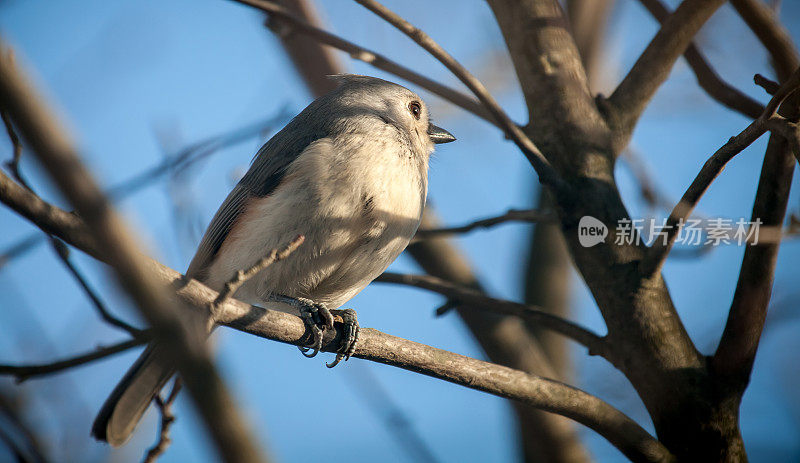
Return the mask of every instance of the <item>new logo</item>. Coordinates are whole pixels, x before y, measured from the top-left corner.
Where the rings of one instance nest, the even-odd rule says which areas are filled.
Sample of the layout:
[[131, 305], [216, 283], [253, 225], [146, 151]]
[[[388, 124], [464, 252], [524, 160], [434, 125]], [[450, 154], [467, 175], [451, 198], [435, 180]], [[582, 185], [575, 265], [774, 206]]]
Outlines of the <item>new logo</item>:
[[603, 242], [608, 234], [608, 227], [599, 220], [591, 216], [584, 216], [579, 220], [578, 233], [579, 243], [584, 247], [591, 247]]

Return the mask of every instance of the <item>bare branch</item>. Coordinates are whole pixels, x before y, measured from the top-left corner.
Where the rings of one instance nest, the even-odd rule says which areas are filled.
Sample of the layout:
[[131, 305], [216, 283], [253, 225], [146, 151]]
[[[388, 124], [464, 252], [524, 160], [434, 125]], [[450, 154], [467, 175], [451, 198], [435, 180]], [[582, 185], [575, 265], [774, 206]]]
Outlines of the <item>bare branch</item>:
[[4, 123], [9, 138], [13, 148], [12, 159], [6, 162], [6, 165], [12, 173], [13, 176], [19, 181], [21, 177], [19, 169], [19, 165], [21, 158], [23, 148], [21, 143], [5, 110], [0, 108], [0, 115]]
[[725, 0], [684, 0], [676, 10], [664, 20], [662, 27], [608, 100], [611, 113], [611, 121], [622, 138], [628, 139], [640, 115], [657, 90], [667, 78], [675, 62], [685, 51], [698, 31], [718, 8], [723, 4]]
[[630, 170], [638, 185], [640, 195], [647, 205], [651, 208], [664, 208], [668, 210], [674, 202], [668, 198], [662, 193], [661, 189], [649, 171], [641, 154], [634, 149], [630, 147], [624, 150], [620, 158]]
[[290, 118], [288, 110], [285, 106], [275, 114], [254, 123], [192, 143], [165, 157], [163, 161], [109, 188], [108, 193], [114, 200], [121, 200], [160, 180], [167, 172], [179, 172], [187, 167], [200, 161], [223, 149], [246, 141], [261, 133], [272, 131], [278, 126]]
[[44, 463], [51, 461], [48, 457], [40, 431], [40, 426], [32, 427], [27, 424], [25, 418], [24, 401], [19, 401], [21, 395], [0, 390], [0, 416], [5, 426], [0, 427], [0, 440], [3, 440], [20, 463], [26, 463], [31, 462]]
[[[767, 122], [773, 132], [767, 147], [752, 212], [752, 219], [762, 221], [766, 226], [782, 228], [790, 193], [795, 164], [792, 154], [799, 159], [796, 121], [800, 115], [800, 95], [794, 94], [783, 104], [778, 100], [787, 87], [796, 89], [800, 84], [800, 60], [788, 34], [772, 12], [760, 3], [736, 0], [731, 2], [768, 50], [782, 86], [775, 92], [773, 110], [780, 104], [778, 112], [781, 119]], [[747, 387], [767, 315], [780, 241], [748, 246], [743, 258], [737, 284], [722, 337], [710, 363], [717, 378], [723, 380], [727, 387], [741, 395]], [[782, 130], [777, 125], [787, 121], [789, 128]]]
[[378, 53], [353, 43], [313, 25], [297, 17], [286, 8], [271, 1], [263, 0], [234, 0], [265, 12], [279, 19], [282, 27], [290, 27], [292, 32], [304, 34], [323, 44], [348, 53], [351, 58], [358, 60], [395, 75], [422, 88], [479, 117], [494, 125], [499, 126], [495, 119], [486, 108], [478, 101], [471, 97], [444, 85], [397, 63]]
[[760, 0], [731, 0], [731, 4], [767, 49], [771, 57], [779, 78], [781, 82], [786, 81], [800, 64], [800, 57], [791, 37], [787, 30], [781, 26], [774, 10]]
[[558, 219], [555, 213], [547, 211], [510, 209], [504, 214], [474, 221], [464, 225], [431, 229], [422, 229], [418, 230], [415, 236], [416, 239], [424, 239], [436, 236], [457, 234], [470, 232], [478, 228], [488, 228], [512, 221], [519, 222], [533, 223], [542, 222], [557, 222]]
[[[652, 461], [671, 458], [660, 445], [633, 422], [601, 400], [564, 384], [497, 365], [473, 359], [385, 334], [369, 328], [362, 328], [354, 357], [391, 365], [518, 401], [572, 418], [593, 429], [609, 433], [603, 435], [631, 459]], [[233, 300], [220, 308], [217, 322], [256, 335], [296, 345], [305, 341], [306, 329], [301, 319], [292, 315], [251, 306]], [[335, 352], [342, 333], [339, 328], [334, 335], [326, 336], [323, 348], [325, 352]], [[198, 291], [199, 283], [192, 281], [180, 294], [187, 297], [190, 291]], [[202, 288], [206, 293], [200, 300], [206, 301], [215, 294], [206, 288]]]
[[489, 111], [505, 133], [521, 150], [538, 174], [541, 183], [552, 188], [557, 192], [562, 193], [566, 192], [567, 188], [564, 182], [532, 141], [509, 117], [494, 99], [482, 83], [423, 31], [417, 28], [404, 19], [375, 0], [354, 0], [374, 13], [405, 34], [438, 60], [469, 88], [473, 93]]
[[[45, 234], [56, 254], [77, 282], [84, 292], [90, 299], [103, 319], [110, 324], [126, 331], [135, 338], [141, 337], [142, 331], [112, 316], [93, 289], [90, 286], [84, 277], [72, 263], [69, 256], [69, 249], [64, 243], [49, 234]], [[22, 145], [14, 129], [10, 119], [4, 111], [0, 111], [10, 140], [14, 148], [14, 155], [12, 160], [8, 162], [8, 166], [18, 183], [33, 193], [35, 192], [30, 184], [26, 181], [21, 172], [19, 166], [22, 153]], [[29, 248], [21, 248], [25, 250]]]
[[159, 436], [158, 440], [154, 446], [150, 448], [144, 458], [143, 463], [153, 463], [166, 451], [171, 442], [169, 435], [170, 429], [176, 418], [172, 410], [172, 406], [177, 398], [181, 388], [181, 381], [180, 377], [176, 377], [171, 390], [166, 400], [162, 399], [160, 395], [156, 395], [154, 400], [161, 414], [161, 419]]
[[8, 57], [5, 46], [0, 43], [0, 98], [25, 139], [66, 198], [72, 203], [91, 231], [88, 235], [96, 240], [108, 263], [113, 267], [122, 286], [126, 290], [155, 331], [153, 337], [165, 346], [187, 384], [189, 390], [223, 459], [229, 461], [255, 462], [263, 460], [234, 404], [233, 400], [209, 358], [203, 338], [182, 319], [170, 293], [148, 272], [146, 260], [137, 250], [135, 242], [88, 171], [83, 165], [71, 142], [30, 85], [27, 79]]
[[282, 250], [274, 249], [266, 256], [257, 261], [253, 266], [246, 270], [238, 270], [234, 276], [224, 285], [223, 289], [219, 294], [218, 298], [214, 303], [214, 307], [224, 303], [231, 298], [236, 291], [246, 282], [251, 278], [274, 263], [284, 259], [296, 250], [305, 240], [304, 235], [300, 235], [295, 238]]
[[706, 162], [679, 202], [674, 208], [661, 232], [666, 232], [666, 239], [656, 241], [640, 264], [640, 270], [645, 277], [652, 275], [659, 271], [663, 264], [678, 235], [682, 221], [688, 217], [712, 182], [721, 172], [727, 163], [735, 156], [751, 144], [768, 130], [770, 125], [782, 120], [780, 116], [774, 115], [778, 107], [789, 95], [800, 87], [800, 69], [798, 69], [773, 97], [768, 104], [761, 116], [753, 122], [739, 134], [733, 137], [713, 154]]
[[535, 307], [515, 302], [488, 297], [478, 291], [460, 286], [433, 276], [423, 275], [400, 274], [385, 272], [374, 281], [379, 282], [401, 284], [435, 292], [465, 305], [506, 315], [518, 316], [538, 325], [563, 335], [583, 345], [588, 348], [590, 355], [600, 355], [607, 358], [608, 352], [605, 339], [590, 331], [572, 322]]
[[[280, 122], [290, 118], [283, 108], [278, 113], [263, 120], [240, 128], [193, 143], [167, 156], [165, 160], [109, 188], [107, 193], [116, 201], [124, 199], [161, 179], [166, 172], [178, 172], [193, 164], [198, 162], [221, 150], [251, 138], [257, 134], [271, 130]], [[46, 241], [46, 237], [38, 233], [33, 233], [22, 238], [7, 248], [0, 255], [0, 269], [12, 260], [21, 256]], [[14, 177], [19, 179], [18, 174]]]
[[[693, 42], [688, 45], [683, 55], [696, 77], [699, 85], [710, 96], [721, 104], [750, 118], [758, 118], [764, 109], [763, 105], [737, 89], [723, 80], [711, 66], [701, 52], [696, 44]], [[639, 0], [643, 5], [658, 22], [663, 24], [670, 14], [668, 9], [661, 0]]]
[[44, 237], [39, 233], [32, 233], [22, 238], [5, 249], [0, 255], [0, 270], [7, 264], [15, 259], [24, 255], [43, 242]]
[[[439, 461], [436, 457], [433, 450], [425, 441], [425, 436], [416, 430], [411, 419], [400, 406], [391, 392], [384, 387], [368, 365], [355, 365], [347, 368], [347, 373], [343, 376], [350, 384], [349, 390], [354, 391], [354, 396], [363, 401], [368, 408], [376, 414], [386, 428], [387, 434], [396, 440], [398, 448], [407, 453], [413, 462], [426, 463], [435, 463]], [[358, 376], [353, 376], [354, 371]]]
[[[341, 67], [341, 62], [333, 49], [317, 46], [315, 39], [312, 35], [294, 33], [297, 29], [291, 26], [291, 21], [282, 21], [279, 15], [273, 14], [268, 14], [265, 24], [280, 39], [284, 49], [289, 56], [294, 67], [302, 77], [313, 79], [313, 87], [319, 89], [325, 94], [331, 91], [339, 84], [330, 78], [328, 69]], [[316, 24], [320, 22], [320, 17], [314, 4], [313, 0], [276, 0], [275, 3], [281, 4], [281, 9], [304, 22], [311, 24]]]
[[759, 86], [763, 88], [769, 95], [773, 95], [777, 92], [780, 87], [780, 84], [760, 74], [756, 74], [754, 77], [754, 83]]
[[[637, 424], [602, 400], [562, 383], [501, 366], [473, 359], [385, 334], [372, 329], [361, 328], [360, 341], [353, 356], [397, 367], [510, 399], [571, 418], [597, 431], [634, 461], [672, 461], [672, 456], [664, 447]], [[81, 219], [43, 201], [0, 172], [0, 200], [41, 228], [51, 230], [53, 234], [103, 261], [107, 261], [106, 255], [97, 252], [98, 247], [91, 239], [87, 239], [88, 231]], [[247, 305], [235, 299], [230, 299], [216, 309], [216, 323], [268, 339], [295, 345], [305, 345], [309, 334], [301, 318], [284, 312]], [[207, 308], [219, 297], [218, 293], [194, 280], [189, 280], [181, 274], [154, 261], [147, 261], [148, 273], [163, 284], [170, 284], [185, 305], [207, 315]], [[335, 352], [339, 347], [343, 332], [337, 323], [336, 330], [327, 330], [323, 345], [324, 352]]]
[[614, 0], [567, 0], [564, 5], [571, 28], [572, 37], [579, 52], [591, 91], [595, 91], [602, 72], [607, 71], [602, 64], [603, 47], [606, 43], [605, 35], [611, 14], [614, 9]]
[[19, 383], [33, 377], [39, 377], [57, 373], [120, 353], [144, 344], [148, 340], [144, 336], [137, 339], [132, 339], [125, 341], [106, 347], [102, 347], [88, 353], [73, 357], [44, 364], [26, 365], [0, 365], [0, 375], [13, 375]]
[[103, 320], [109, 324], [125, 331], [135, 338], [140, 338], [145, 332], [123, 321], [111, 314], [97, 294], [91, 287], [86, 279], [83, 275], [71, 261], [69, 249], [63, 242], [55, 238], [51, 238], [55, 250], [57, 255], [73, 276], [92, 303]]

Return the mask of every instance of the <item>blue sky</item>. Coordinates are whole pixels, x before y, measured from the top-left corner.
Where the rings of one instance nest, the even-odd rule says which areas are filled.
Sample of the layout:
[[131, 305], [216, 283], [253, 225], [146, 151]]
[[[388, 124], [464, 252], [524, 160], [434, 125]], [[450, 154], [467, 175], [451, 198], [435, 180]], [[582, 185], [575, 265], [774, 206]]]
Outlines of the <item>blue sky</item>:
[[[0, 33], [14, 48], [74, 135], [90, 167], [104, 186], [111, 186], [162, 161], [167, 151], [271, 117], [285, 108], [293, 115], [311, 100], [273, 36], [263, 26], [259, 13], [224, 0], [126, 1], [75, 1], [7, 0], [0, 5]], [[218, 362], [258, 436], [278, 461], [411, 461], [379, 419], [387, 410], [371, 410], [359, 385], [369, 373], [386, 389], [441, 461], [517, 461], [516, 437], [509, 406], [501, 399], [400, 370], [356, 360], [329, 371], [321, 359], [305, 360], [295, 348], [220, 329]], [[118, 341], [124, 336], [101, 322], [45, 245], [0, 271], [0, 361], [42, 361]], [[457, 135], [459, 142], [439, 147], [431, 167], [429, 197], [446, 223], [459, 223], [533, 205], [536, 177], [524, 158], [495, 128], [423, 92], [439, 124]], [[788, 240], [782, 247], [776, 274], [772, 315], [742, 408], [742, 430], [753, 461], [796, 458], [800, 453], [800, 399], [793, 386], [798, 378], [797, 276], [800, 244]], [[643, 116], [632, 141], [669, 197], [678, 198], [708, 156], [749, 121], [717, 105], [698, 89], [687, 66], [681, 61]], [[34, 406], [33, 422], [45, 431], [56, 456], [68, 448], [90, 461], [135, 461], [154, 440], [158, 414], [150, 412], [132, 443], [112, 452], [87, 438], [91, 420], [99, 405], [137, 354], [132, 352], [57, 377], [27, 382], [21, 390]], [[485, 81], [512, 117], [524, 123], [527, 115], [498, 29], [484, 2], [386, 1], [387, 5], [417, 24]], [[698, 347], [709, 354], [719, 338], [741, 260], [742, 248], [728, 245], [696, 260], [669, 260], [664, 272], [675, 303]], [[361, 325], [471, 356], [482, 356], [468, 332], [454, 315], [434, 319], [431, 311], [442, 302], [438, 296], [406, 288], [374, 284], [346, 305], [358, 310]], [[186, 268], [196, 244], [196, 233], [177, 230], [168, 186], [162, 181], [121, 202], [120, 207], [152, 254], [178, 271]], [[445, 69], [393, 29], [352, 2], [320, 2], [323, 15], [331, 30], [456, 87], [457, 82]], [[702, 48], [723, 77], [763, 102], [764, 94], [750, 82], [754, 72], [770, 74], [769, 62], [750, 32], [726, 4], [699, 36]], [[522, 261], [531, 226], [515, 224], [472, 233], [457, 240], [493, 295], [520, 299]], [[203, 228], [265, 138], [255, 137], [218, 153], [191, 171], [189, 204], [198, 209], [193, 219]], [[707, 216], [748, 219], [766, 140], [761, 139], [732, 161], [698, 207]], [[636, 1], [620, 0], [609, 35], [607, 92], [631, 65], [657, 29]], [[624, 378], [607, 364], [576, 348], [577, 386], [601, 396], [651, 429], [645, 410]], [[214, 454], [184, 397], [178, 402], [172, 445], [162, 461], [214, 461]], [[116, 313], [135, 321], [134, 311], [115, 288], [103, 266], [76, 252], [75, 259]], [[574, 319], [601, 332], [604, 326], [591, 297], [577, 275], [573, 280]], [[0, 207], [0, 249], [31, 232], [31, 226]], [[620, 165], [617, 177], [632, 216], [647, 215], [628, 170]], [[622, 455], [589, 430], [581, 429], [592, 454], [600, 461], [620, 461]], [[63, 204], [32, 161], [25, 159], [23, 168], [47, 199]], [[794, 38], [800, 37], [800, 4], [785, 1], [782, 16]], [[346, 61], [350, 72], [389, 77], [365, 64]], [[402, 256], [391, 268], [396, 271], [418, 271], [411, 260]], [[11, 156], [6, 139], [0, 140], [0, 158]], [[798, 196], [793, 193], [789, 208], [798, 212]]]

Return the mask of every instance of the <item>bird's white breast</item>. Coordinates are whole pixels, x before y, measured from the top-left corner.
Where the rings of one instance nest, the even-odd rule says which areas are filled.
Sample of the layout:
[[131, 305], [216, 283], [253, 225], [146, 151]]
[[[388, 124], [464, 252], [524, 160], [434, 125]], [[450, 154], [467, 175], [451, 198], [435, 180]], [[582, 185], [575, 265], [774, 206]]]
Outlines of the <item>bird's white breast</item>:
[[237, 293], [237, 297], [252, 303], [262, 303], [269, 293], [308, 298], [335, 308], [350, 299], [382, 272], [405, 248], [419, 225], [427, 188], [427, 161], [416, 158], [394, 139], [374, 134], [370, 137], [351, 134], [341, 140], [322, 139], [314, 142], [291, 164], [279, 186], [267, 197], [253, 199], [239, 218], [209, 269], [207, 282], [211, 287], [220, 288], [237, 270], [248, 268], [274, 248], [280, 248], [300, 233], [307, 239], [289, 258], [273, 265], [246, 283]]

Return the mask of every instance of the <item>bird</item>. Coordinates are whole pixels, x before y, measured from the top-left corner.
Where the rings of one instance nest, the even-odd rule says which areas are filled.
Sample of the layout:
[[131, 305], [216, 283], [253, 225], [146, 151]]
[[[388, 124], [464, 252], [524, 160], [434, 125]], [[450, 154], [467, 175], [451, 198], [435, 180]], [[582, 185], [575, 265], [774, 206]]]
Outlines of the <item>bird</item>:
[[[324, 331], [333, 328], [334, 318], [343, 323], [345, 336], [329, 368], [350, 357], [357, 343], [358, 323], [354, 309], [338, 309], [382, 273], [408, 245], [420, 224], [428, 190], [428, 167], [435, 145], [455, 141], [454, 135], [432, 123], [428, 106], [416, 93], [398, 84], [371, 76], [335, 74], [336, 88], [313, 101], [259, 149], [248, 170], [215, 213], [185, 274], [220, 292], [238, 271], [250, 268], [264, 256], [302, 234], [304, 241], [290, 256], [267, 267], [246, 281], [232, 296], [249, 304], [264, 305], [273, 301], [282, 302], [303, 319], [311, 333], [309, 344], [300, 349], [309, 358], [320, 352]], [[177, 370], [164, 359], [163, 347], [152, 342], [120, 381], [101, 408], [92, 426], [93, 437], [119, 447], [130, 438], [148, 406]]]

